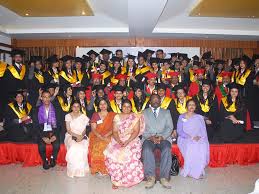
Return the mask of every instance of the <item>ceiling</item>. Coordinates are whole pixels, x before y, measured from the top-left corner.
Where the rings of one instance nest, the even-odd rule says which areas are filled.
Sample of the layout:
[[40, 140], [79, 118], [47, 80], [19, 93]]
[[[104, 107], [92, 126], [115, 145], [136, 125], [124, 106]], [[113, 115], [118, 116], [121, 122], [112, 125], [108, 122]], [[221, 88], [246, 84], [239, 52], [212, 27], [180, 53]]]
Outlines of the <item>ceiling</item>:
[[93, 13], [87, 1], [85, 0], [54, 0], [56, 1], [50, 0], [39, 1], [35, 0], [0, 0], [0, 5], [1, 5], [5, 7], [14, 12], [20, 16], [25, 17], [47, 17], [68, 16], [79, 16], [83, 15], [87, 16], [91, 16], [94, 14]]
[[[12, 37], [21, 39], [42, 38], [74, 38], [97, 37], [151, 37], [180, 38], [217, 39], [250, 40], [259, 40], [259, 21], [252, 5], [252, 8], [249, 2], [254, 2], [259, 0], [246, 0], [247, 4], [243, 5], [241, 0], [228, 0], [233, 4], [226, 5], [227, 1], [219, 0], [215, 1], [220, 4], [216, 6], [213, 0], [123, 0], [87, 0], [87, 4], [93, 15], [89, 16], [84, 15], [78, 16], [51, 17], [46, 15], [48, 12], [44, 11], [45, 17], [33, 17], [21, 16], [14, 12], [4, 6], [0, 6], [0, 32]], [[42, 9], [35, 9], [36, 12], [41, 12]], [[251, 17], [244, 17], [248, 12]], [[7, 1], [16, 1], [14, 0], [4, 0]], [[72, 0], [74, 2], [81, 0]], [[231, 5], [234, 7], [231, 11]], [[63, 15], [70, 15], [68, 13]]]

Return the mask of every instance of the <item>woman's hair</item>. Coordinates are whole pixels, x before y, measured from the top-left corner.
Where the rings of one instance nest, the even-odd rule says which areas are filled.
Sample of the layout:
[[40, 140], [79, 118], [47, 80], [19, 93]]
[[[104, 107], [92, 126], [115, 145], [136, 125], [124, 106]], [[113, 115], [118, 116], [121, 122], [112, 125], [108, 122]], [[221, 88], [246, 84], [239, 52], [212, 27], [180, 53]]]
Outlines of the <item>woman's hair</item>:
[[135, 103], [136, 107], [137, 109], [137, 107], [141, 107], [143, 104], [146, 98], [146, 96], [143, 90], [141, 90], [142, 95], [141, 96], [139, 99], [135, 94], [135, 93], [137, 90], [134, 92], [134, 94], [133, 99]]
[[[238, 96], [236, 98], [235, 108], [236, 108], [238, 112], [243, 110], [244, 106], [243, 108], [244, 104], [242, 100], [241, 93], [242, 92], [238, 91]], [[227, 96], [227, 102], [228, 106], [225, 108], [228, 108], [232, 105], [233, 101], [232, 103], [232, 98], [230, 93], [232, 89], [234, 89], [233, 87], [231, 90], [230, 88], [229, 94]]]
[[129, 99], [123, 99], [122, 102], [122, 106], [125, 104], [130, 104], [131, 108], [132, 107], [132, 103], [131, 102]]
[[[210, 90], [209, 88], [207, 99], [208, 99], [208, 105], [210, 106], [212, 103], [214, 99], [214, 92], [212, 86], [213, 85], [208, 85], [210, 86]], [[204, 90], [200, 89], [198, 95], [199, 100], [201, 104], [205, 104], [206, 102], [206, 101], [203, 96], [203, 91]]]
[[79, 104], [81, 110], [81, 103], [77, 100], [73, 100], [75, 101], [72, 101], [71, 105], [70, 108], [71, 106], [71, 110], [72, 112], [72, 108], [74, 104]]
[[108, 99], [104, 97], [99, 97], [101, 98], [97, 98], [95, 99], [95, 103], [97, 107], [97, 112], [100, 112], [101, 111], [99, 107], [101, 102], [104, 101], [106, 102], [107, 106], [107, 111], [110, 112], [111, 110], [110, 103]]
[[187, 108], [189, 104], [191, 102], [193, 102], [197, 108], [197, 105], [194, 99], [189, 99], [188, 101], [187, 99], [186, 106]]

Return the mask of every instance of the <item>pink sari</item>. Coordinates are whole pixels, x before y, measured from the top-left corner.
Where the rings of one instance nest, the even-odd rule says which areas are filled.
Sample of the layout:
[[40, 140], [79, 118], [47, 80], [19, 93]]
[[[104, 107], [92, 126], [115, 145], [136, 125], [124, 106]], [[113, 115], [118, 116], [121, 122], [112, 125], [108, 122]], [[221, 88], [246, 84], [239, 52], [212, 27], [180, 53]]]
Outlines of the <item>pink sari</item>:
[[[143, 165], [140, 160], [141, 156], [142, 145], [140, 140], [138, 136], [125, 147], [121, 147], [113, 138], [109, 144], [104, 152], [105, 158], [105, 163], [108, 172], [111, 177], [111, 180], [114, 185], [120, 187], [130, 187], [139, 183], [144, 179], [144, 174]], [[114, 117], [114, 125], [116, 125], [119, 131], [119, 136], [122, 141], [128, 140], [133, 131], [133, 129], [136, 124], [140, 119], [140, 131], [139, 136], [143, 133], [144, 129], [143, 120], [143, 116], [132, 113], [127, 119], [121, 119], [119, 114]]]

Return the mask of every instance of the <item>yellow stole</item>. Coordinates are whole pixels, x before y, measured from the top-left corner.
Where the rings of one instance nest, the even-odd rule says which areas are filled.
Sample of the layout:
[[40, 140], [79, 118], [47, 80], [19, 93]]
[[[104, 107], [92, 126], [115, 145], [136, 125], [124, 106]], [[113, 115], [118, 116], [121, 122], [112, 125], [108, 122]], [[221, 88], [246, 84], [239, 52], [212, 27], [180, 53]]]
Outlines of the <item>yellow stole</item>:
[[44, 83], [44, 79], [43, 75], [42, 75], [38, 73], [34, 72], [35, 77], [39, 82], [39, 83], [43, 84]]
[[29, 114], [32, 108], [32, 106], [28, 103], [26, 103], [26, 104], [28, 111], [27, 113], [24, 108], [21, 112], [16, 109], [14, 105], [14, 103], [9, 103], [8, 105], [14, 112], [18, 117], [20, 119]]
[[210, 100], [206, 99], [205, 104], [202, 104], [200, 101], [199, 97], [197, 95], [197, 98], [199, 102], [201, 108], [203, 112], [207, 113], [208, 112], [209, 112], [210, 108], [209, 104], [208, 106], [209, 101]]
[[115, 85], [120, 81], [113, 76], [111, 79], [111, 83], [113, 83]]
[[239, 84], [243, 86], [245, 85], [247, 77], [250, 75], [251, 71], [252, 70], [248, 69], [244, 71], [246, 71], [244, 74], [240, 75], [237, 76], [237, 81], [236, 79], [237, 84]]
[[81, 112], [85, 115], [87, 115], [85, 107], [81, 106]]
[[194, 82], [195, 80], [194, 72], [193, 69], [189, 69], [190, 79], [191, 82]]
[[223, 80], [221, 73], [217, 75], [216, 78], [216, 82], [219, 83], [217, 82], [222, 82], [222, 78]]
[[23, 80], [25, 75], [26, 69], [25, 65], [22, 65], [22, 68], [20, 74], [19, 74], [13, 65], [9, 65], [11, 66], [8, 66], [9, 71], [10, 71], [14, 78], [15, 76], [16, 79]]
[[1, 61], [0, 62], [0, 78], [3, 77], [4, 74], [6, 70], [7, 66], [7, 64]]
[[140, 68], [142, 69], [137, 68], [136, 71], [136, 75], [141, 74], [143, 74], [147, 72], [148, 71], [150, 71], [150, 67], [148, 66], [144, 67]]
[[110, 103], [111, 107], [113, 111], [113, 112], [117, 113], [121, 113], [121, 111], [117, 104], [116, 104], [115, 100], [111, 100]]
[[222, 102], [225, 108], [228, 112], [236, 112], [235, 102], [233, 102], [229, 108], [227, 108], [228, 104], [227, 99], [227, 97], [223, 97], [225, 98], [222, 98]]
[[61, 78], [62, 77], [67, 81], [72, 84], [77, 82], [76, 75], [75, 71], [73, 71], [73, 75], [72, 76], [68, 75], [65, 75], [67, 74], [63, 71], [61, 71], [60, 74]]
[[48, 71], [48, 72], [54, 79], [58, 80], [59, 76], [59, 73], [53, 73], [52, 75], [51, 71]]
[[160, 107], [164, 109], [167, 109], [172, 99], [168, 97], [165, 97], [163, 101], [162, 102]]
[[61, 107], [64, 112], [69, 112], [70, 108], [70, 105], [72, 104], [68, 104], [64, 103], [64, 101], [62, 97], [61, 96], [57, 96], [58, 101]]
[[78, 80], [77, 81], [81, 82], [83, 78], [84, 74], [85, 73], [83, 73], [80, 71], [81, 72], [77, 72], [77, 76]]
[[147, 96], [142, 106], [141, 111], [137, 111], [137, 109], [133, 98], [130, 100], [132, 104], [132, 112], [139, 114], [143, 113], [142, 112], [145, 108], [150, 98], [148, 97]]
[[187, 96], [186, 96], [184, 100], [183, 104], [182, 104], [178, 102], [177, 104], [177, 99], [175, 99], [175, 102], [176, 108], [179, 114], [182, 114], [187, 112], [187, 109], [186, 104], [187, 100], [191, 99], [191, 97]]

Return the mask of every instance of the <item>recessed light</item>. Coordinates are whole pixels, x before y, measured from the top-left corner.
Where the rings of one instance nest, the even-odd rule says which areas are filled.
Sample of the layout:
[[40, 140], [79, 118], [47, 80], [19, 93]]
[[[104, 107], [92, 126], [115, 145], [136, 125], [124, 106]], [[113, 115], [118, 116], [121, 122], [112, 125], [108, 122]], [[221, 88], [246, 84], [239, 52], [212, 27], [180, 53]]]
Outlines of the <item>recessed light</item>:
[[81, 11], [83, 12], [80, 14], [85, 15], [85, 11]]
[[252, 18], [255, 18], [255, 16], [252, 16]]
[[199, 16], [202, 14], [198, 13]]
[[29, 13], [26, 13], [25, 16], [29, 16]]

